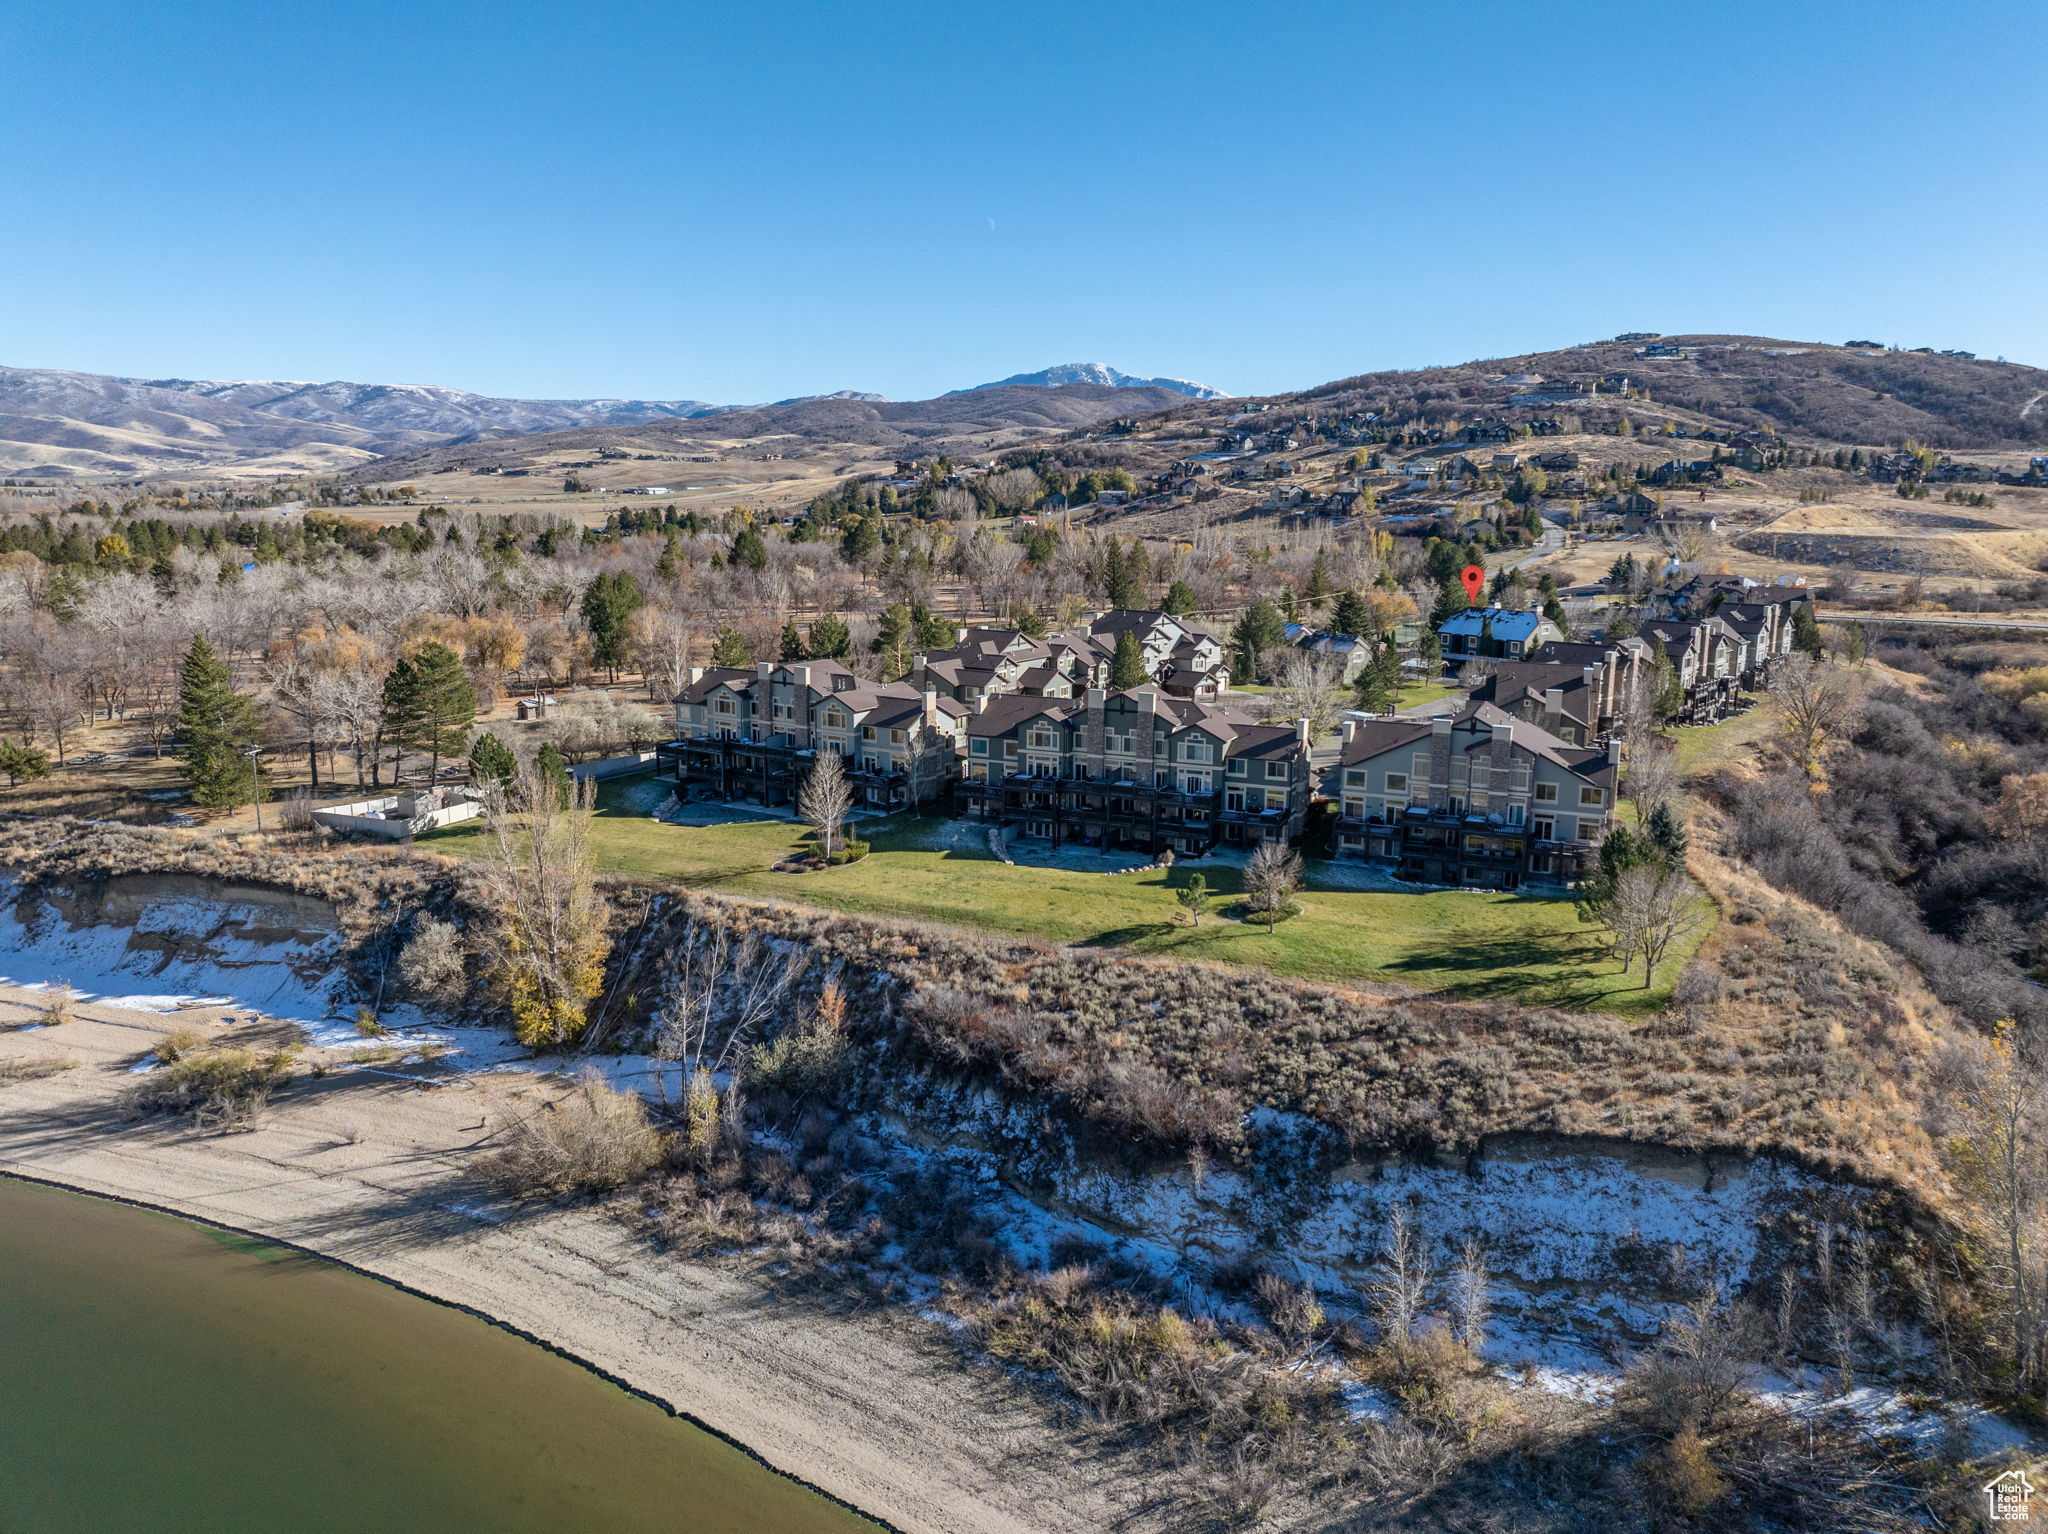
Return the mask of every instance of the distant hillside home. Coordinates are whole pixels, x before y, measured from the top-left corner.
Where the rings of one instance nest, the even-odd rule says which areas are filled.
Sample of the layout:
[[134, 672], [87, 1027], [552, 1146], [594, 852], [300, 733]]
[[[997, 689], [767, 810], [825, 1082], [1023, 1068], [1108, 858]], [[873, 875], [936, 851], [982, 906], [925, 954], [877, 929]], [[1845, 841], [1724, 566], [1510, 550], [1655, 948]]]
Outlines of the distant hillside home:
[[678, 739], [657, 749], [658, 770], [673, 774], [680, 797], [698, 789], [707, 797], [776, 806], [793, 805], [819, 750], [830, 750], [842, 756], [858, 803], [880, 808], [926, 804], [940, 797], [955, 777], [967, 708], [932, 691], [863, 679], [835, 661], [776, 664], [764, 662], [752, 668], [692, 668], [691, 679], [675, 700]]
[[1447, 619], [1438, 628], [1446, 666], [1454, 675], [1469, 661], [1477, 658], [1521, 660], [1544, 642], [1566, 638], [1559, 626], [1539, 613], [1493, 607], [1470, 608]]
[[1220, 843], [1243, 846], [1301, 835], [1311, 789], [1307, 726], [1265, 725], [1231, 709], [1169, 696], [1152, 686], [1126, 691], [1092, 688], [1080, 699], [985, 697], [967, 724], [967, 757], [955, 798], [963, 814], [1015, 828], [1023, 836], [1107, 849], [1200, 854]]
[[1328, 791], [1340, 803], [1333, 851], [1391, 868], [1396, 877], [1423, 883], [1508, 889], [1569, 884], [1582, 877], [1610, 826], [1618, 779], [1618, 747], [1582, 749], [1487, 702], [1472, 702], [1453, 717], [1350, 720]]

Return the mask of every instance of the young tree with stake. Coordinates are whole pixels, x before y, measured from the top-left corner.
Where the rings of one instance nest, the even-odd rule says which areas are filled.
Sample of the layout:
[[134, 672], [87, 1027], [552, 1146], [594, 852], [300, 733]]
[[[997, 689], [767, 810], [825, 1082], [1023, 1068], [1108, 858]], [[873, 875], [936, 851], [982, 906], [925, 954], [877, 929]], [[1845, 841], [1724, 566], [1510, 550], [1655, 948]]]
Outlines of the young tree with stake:
[[839, 846], [842, 827], [852, 806], [852, 792], [846, 776], [842, 759], [836, 751], [820, 749], [800, 791], [798, 805], [799, 815], [816, 831], [822, 854], [829, 859]]

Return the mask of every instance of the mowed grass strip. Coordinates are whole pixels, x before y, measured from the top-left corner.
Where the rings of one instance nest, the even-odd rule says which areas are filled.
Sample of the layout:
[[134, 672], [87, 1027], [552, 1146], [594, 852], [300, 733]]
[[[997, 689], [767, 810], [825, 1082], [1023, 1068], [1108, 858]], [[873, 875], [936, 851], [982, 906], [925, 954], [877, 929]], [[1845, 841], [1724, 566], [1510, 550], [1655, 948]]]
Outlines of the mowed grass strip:
[[[1649, 989], [1610, 958], [1599, 930], [1580, 922], [1571, 900], [1471, 891], [1389, 891], [1336, 888], [1318, 878], [1321, 860], [1309, 859], [1300, 913], [1272, 931], [1223, 915], [1242, 892], [1239, 868], [1208, 862], [1129, 874], [1005, 865], [989, 854], [982, 829], [939, 818], [864, 823], [873, 851], [861, 862], [806, 874], [775, 873], [770, 865], [808, 847], [808, 829], [782, 821], [751, 821], [698, 827], [663, 824], [618, 806], [634, 797], [607, 784], [591, 839], [602, 868], [619, 874], [743, 897], [773, 898], [867, 915], [912, 918], [1131, 953], [1253, 966], [1280, 975], [1343, 985], [1407, 987], [1453, 999], [1499, 999], [1636, 1016], [1663, 1007], [1687, 952], [1669, 956]], [[1216, 897], [1200, 926], [1189, 927], [1174, 894], [1198, 871]], [[460, 856], [481, 851], [479, 833], [457, 829], [421, 839], [437, 851]]]

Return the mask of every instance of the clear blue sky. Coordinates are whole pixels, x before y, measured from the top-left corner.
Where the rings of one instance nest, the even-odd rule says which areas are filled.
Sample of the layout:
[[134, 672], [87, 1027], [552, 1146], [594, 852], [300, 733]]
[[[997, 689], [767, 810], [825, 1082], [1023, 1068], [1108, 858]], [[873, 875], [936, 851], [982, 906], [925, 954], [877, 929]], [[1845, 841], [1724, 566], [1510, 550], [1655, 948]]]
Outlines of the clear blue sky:
[[443, 383], [497, 394], [755, 400], [851, 386], [909, 399], [1057, 362], [1089, 360], [1266, 393], [1366, 370], [1508, 354], [1641, 328], [1931, 344], [2048, 365], [2048, 4], [1944, 0], [1469, 0], [1454, 4], [954, 3], [625, 3], [0, 0], [0, 363], [137, 374]]

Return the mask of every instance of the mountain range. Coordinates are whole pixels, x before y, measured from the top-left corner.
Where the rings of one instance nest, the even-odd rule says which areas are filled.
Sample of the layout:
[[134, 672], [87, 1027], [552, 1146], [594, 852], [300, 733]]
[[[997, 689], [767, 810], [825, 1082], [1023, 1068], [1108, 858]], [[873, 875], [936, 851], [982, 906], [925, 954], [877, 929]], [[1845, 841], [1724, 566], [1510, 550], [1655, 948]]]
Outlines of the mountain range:
[[[850, 390], [791, 398], [764, 405], [722, 405], [693, 399], [513, 399], [436, 386], [325, 382], [122, 377], [65, 370], [0, 367], [0, 473], [24, 477], [117, 477], [224, 472], [242, 475], [329, 473], [431, 445], [607, 427], [632, 427], [823, 403], [890, 404], [882, 394]], [[1028, 385], [1055, 389], [1069, 383], [1150, 390], [1197, 398], [1215, 397], [1215, 391], [1182, 380], [1144, 380], [1098, 364], [1070, 364], [956, 394]]]
[[1030, 373], [1023, 373], [965, 390], [948, 391], [957, 394], [1011, 386], [1056, 387], [1078, 384], [1123, 388], [1155, 388], [1197, 399], [1229, 398], [1224, 391], [1190, 380], [1172, 377], [1141, 378], [1098, 363], [1073, 363], [1059, 365]]

